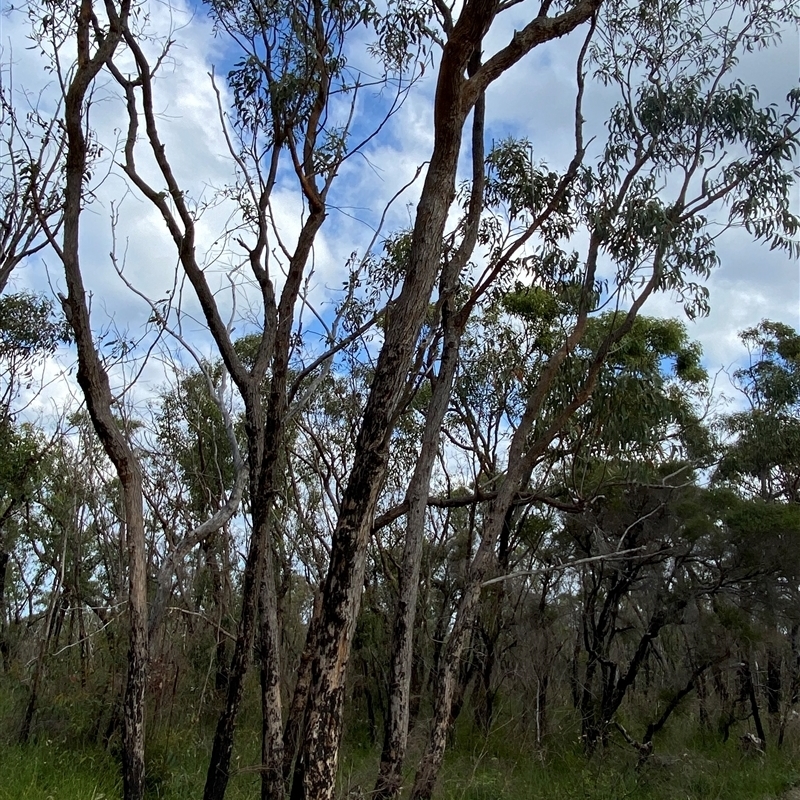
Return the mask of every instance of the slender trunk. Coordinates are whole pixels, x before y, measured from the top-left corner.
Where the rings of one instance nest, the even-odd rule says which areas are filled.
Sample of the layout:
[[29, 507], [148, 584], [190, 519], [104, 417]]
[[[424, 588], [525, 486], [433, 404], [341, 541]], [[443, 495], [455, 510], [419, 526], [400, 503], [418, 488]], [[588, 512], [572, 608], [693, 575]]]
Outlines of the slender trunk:
[[545, 673], [541, 678], [537, 678], [537, 690], [536, 694], [537, 698], [536, 709], [536, 734], [537, 746], [541, 746], [548, 730], [548, 710], [547, 706], [548, 696], [549, 673]]
[[770, 645], [767, 652], [767, 680], [766, 684], [767, 704], [767, 710], [770, 715], [777, 715], [780, 710], [782, 687], [781, 653], [777, 647]]
[[296, 680], [283, 737], [283, 777], [285, 789], [288, 794], [291, 790], [291, 782], [294, 764], [303, 731], [304, 715], [311, 683], [311, 672], [312, 656], [315, 650], [315, 643], [312, 638], [322, 611], [322, 593], [318, 590], [314, 598], [313, 609], [306, 643], [298, 667]]
[[581, 708], [581, 736], [585, 753], [591, 755], [595, 750], [600, 739], [600, 728], [598, 718], [595, 675], [596, 675], [597, 661], [595, 657], [590, 654], [582, 684], [580, 708]]
[[740, 674], [743, 691], [749, 701], [751, 711], [757, 735], [761, 741], [763, 749], [766, 749], [766, 738], [763, 726], [750, 663], [749, 654], [742, 663]]
[[791, 657], [791, 675], [789, 695], [789, 703], [793, 708], [800, 700], [800, 623], [796, 623], [792, 625], [790, 635]]
[[124, 0], [117, 11], [111, 3], [105, 4], [110, 17], [109, 29], [97, 37], [97, 43], [91, 56], [94, 16], [91, 0], [82, 0], [77, 16], [77, 66], [71, 77], [64, 104], [64, 124], [67, 141], [63, 223], [63, 247], [60, 254], [63, 263], [68, 295], [63, 301], [65, 313], [73, 331], [78, 352], [78, 382], [82, 389], [95, 430], [119, 477], [123, 497], [128, 564], [128, 605], [129, 639], [128, 664], [124, 706], [123, 751], [123, 791], [125, 800], [141, 800], [144, 794], [144, 697], [147, 655], [147, 628], [145, 546], [141, 476], [138, 460], [111, 410], [113, 400], [108, 377], [94, 345], [80, 263], [79, 248], [79, 230], [87, 168], [88, 148], [84, 132], [87, 126], [85, 98], [96, 76], [111, 58], [120, 40], [130, 9], [130, 0]]
[[647, 730], [641, 744], [646, 745], [652, 742], [654, 735], [662, 729], [672, 714], [677, 708], [685, 697], [689, 695], [694, 688], [699, 685], [699, 681], [704, 673], [710, 665], [706, 663], [699, 666], [695, 669], [685, 685], [674, 694], [657, 720], [648, 724]]
[[145, 710], [144, 706], [148, 649], [146, 579], [146, 558], [141, 477], [137, 464], [131, 464], [132, 470], [122, 480], [125, 502], [129, 579], [129, 633], [128, 672], [123, 710], [124, 716], [123, 780], [125, 800], [134, 800], [144, 796], [145, 757]]
[[7, 614], [5, 603], [5, 589], [6, 575], [10, 554], [0, 547], [0, 657], [2, 657], [4, 672], [8, 672], [10, 668], [10, 650], [8, 640]]
[[373, 795], [378, 800], [396, 797], [400, 793], [403, 766], [407, 747], [414, 629], [429, 485], [437, 451], [441, 425], [447, 409], [458, 358], [458, 350], [461, 331], [454, 331], [449, 334], [443, 352], [442, 361], [427, 414], [420, 455], [406, 496], [408, 504], [405, 545], [399, 577], [398, 597], [392, 635], [389, 688], [389, 708], [385, 726], [385, 735], [378, 777]]
[[436, 682], [433, 719], [426, 750], [416, 774], [410, 800], [430, 800], [432, 795], [445, 752], [448, 735], [452, 720], [451, 714], [459, 682], [461, 656], [466, 647], [480, 594], [480, 581], [472, 579], [465, 589], [460, 601], [454, 626], [446, 646], [441, 670]]
[[707, 696], [708, 692], [706, 682], [705, 674], [701, 673], [698, 677], [696, 687], [698, 700], [700, 725], [703, 730], [708, 730], [710, 727], [710, 719], [708, 709], [708, 700]]
[[[440, 367], [433, 385], [432, 396], [427, 411], [419, 458], [406, 494], [408, 506], [404, 549], [398, 584], [398, 598], [392, 634], [389, 685], [389, 704], [380, 767], [373, 796], [378, 800], [398, 797], [400, 790], [408, 737], [414, 630], [426, 513], [430, 482], [444, 417], [447, 410], [458, 363], [460, 344], [468, 317], [464, 310], [455, 315], [453, 307], [453, 297], [460, 274], [474, 250], [483, 203], [485, 96], [481, 95], [475, 105], [472, 130], [472, 153], [473, 171], [470, 203], [464, 237], [459, 248], [443, 269], [440, 290], [443, 343]], [[468, 63], [468, 73], [471, 77], [480, 68], [481, 52], [476, 50]]]
[[261, 800], [284, 800], [283, 767], [283, 745], [282, 708], [280, 687], [279, 636], [274, 569], [269, 568], [264, 571], [261, 585], [260, 602], [261, 623], [260, 628], [260, 680], [262, 709]]
[[29, 739], [34, 715], [38, 700], [40, 683], [43, 675], [46, 655], [49, 648], [49, 635], [47, 632], [40, 645], [35, 664], [27, 703], [22, 725], [19, 734], [19, 743], [26, 744]]
[[215, 612], [214, 616], [219, 626], [215, 632], [215, 690], [221, 693], [227, 690], [229, 661], [227, 644], [228, 640], [221, 629], [228, 615], [228, 593], [225, 589], [225, 583], [218, 559], [217, 548], [219, 537], [215, 534], [201, 542], [207, 568], [210, 572], [212, 592], [212, 601]]
[[[216, 728], [203, 796], [205, 800], [223, 800], [229, 779], [229, 770], [234, 742], [235, 727], [244, 689], [244, 682], [250, 663], [257, 625], [257, 616], [262, 578], [265, 569], [272, 569], [271, 558], [268, 564], [267, 538], [268, 526], [266, 512], [253, 508], [254, 524], [244, 572], [242, 588], [242, 604], [233, 657], [229, 672], [226, 700]], [[264, 505], [264, 499], [259, 486], [255, 486], [256, 505]], [[251, 471], [257, 475], [257, 469]]]
[[[294, 310], [306, 264], [316, 235], [325, 219], [324, 207], [314, 209], [303, 225], [290, 265], [279, 305], [272, 363], [272, 375], [266, 418], [263, 414], [260, 381], [253, 381], [246, 387], [245, 400], [253, 527], [243, 578], [241, 614], [230, 672], [226, 703], [218, 721], [204, 791], [204, 800], [223, 800], [229, 778], [229, 768], [233, 749], [236, 720], [240, 706], [255, 637], [259, 604], [268, 620], [274, 620], [274, 634], [268, 637], [266, 645], [276, 650], [269, 655], [270, 669], [278, 669], [279, 660], [277, 629], [277, 598], [275, 590], [272, 551], [269, 546], [270, 516], [275, 496], [279, 490], [279, 466], [287, 409], [286, 387]], [[266, 570], [273, 574], [262, 593], [262, 582]], [[270, 751], [277, 756], [280, 750], [276, 738]], [[280, 683], [278, 678], [269, 692], [279, 692]], [[282, 756], [275, 769], [282, 769]], [[280, 717], [280, 703], [276, 713]], [[274, 718], [269, 724], [272, 730]]]
[[312, 664], [312, 683], [299, 766], [304, 800], [331, 800], [335, 787], [342, 722], [346, 668], [361, 602], [367, 545], [378, 495], [386, 472], [390, 436], [406, 385], [407, 375], [438, 271], [443, 230], [455, 192], [454, 181], [466, 109], [462, 108], [461, 95], [467, 63], [493, 12], [491, 3], [480, 1], [474, 14], [462, 14], [443, 52], [435, 104], [436, 143], [418, 207], [407, 273], [402, 291], [387, 312], [385, 336], [358, 437], [352, 472], [341, 503], [339, 518], [333, 534], [330, 563], [325, 585], [322, 615], [315, 632], [316, 651]]

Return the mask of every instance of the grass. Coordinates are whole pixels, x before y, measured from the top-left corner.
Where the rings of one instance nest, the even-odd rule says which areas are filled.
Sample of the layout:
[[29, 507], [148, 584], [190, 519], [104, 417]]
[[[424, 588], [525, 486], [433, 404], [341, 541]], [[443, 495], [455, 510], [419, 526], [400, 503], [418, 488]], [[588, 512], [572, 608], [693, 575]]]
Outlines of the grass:
[[624, 742], [613, 740], [606, 749], [587, 760], [578, 744], [563, 744], [542, 755], [512, 753], [507, 739], [494, 746], [490, 737], [480, 752], [451, 751], [444, 767], [439, 786], [439, 800], [626, 800], [773, 800], [800, 783], [800, 754], [796, 748], [770, 749], [764, 757], [744, 755], [733, 740], [725, 744], [707, 737], [696, 736], [691, 739], [662, 741], [656, 754], [641, 769], [637, 764], [637, 757]]
[[[438, 786], [437, 800], [685, 800], [777, 800], [791, 787], [800, 784], [800, 747], [790, 742], [784, 749], [770, 748], [764, 757], [743, 755], [734, 739], [724, 744], [714, 737], [676, 732], [659, 740], [656, 754], [643, 768], [637, 769], [635, 753], [617, 737], [592, 759], [586, 759], [574, 737], [563, 734], [561, 739], [550, 743], [548, 752], [536, 752], [501, 726], [486, 738], [467, 728], [457, 731], [457, 747], [448, 752]], [[0, 748], [0, 800], [116, 800], [121, 797], [119, 766], [114, 757], [100, 748], [76, 744], [65, 736], [51, 740], [40, 736], [25, 747], [11, 744]], [[188, 726], [170, 732], [156, 731], [148, 747], [148, 798], [161, 800], [193, 800], [202, 794], [209, 747], [206, 734]], [[257, 737], [248, 724], [240, 730], [228, 794], [230, 800], [258, 797]], [[356, 788], [367, 797], [377, 769], [378, 752], [350, 739], [342, 755], [340, 785], [342, 798]], [[406, 785], [414, 778], [410, 773]]]
[[15, 745], [4, 745], [0, 751], [0, 800], [87, 800], [114, 800], [122, 795], [118, 767], [114, 759], [101, 749], [73, 749], [64, 741], [44, 740], [30, 742], [26, 747]]

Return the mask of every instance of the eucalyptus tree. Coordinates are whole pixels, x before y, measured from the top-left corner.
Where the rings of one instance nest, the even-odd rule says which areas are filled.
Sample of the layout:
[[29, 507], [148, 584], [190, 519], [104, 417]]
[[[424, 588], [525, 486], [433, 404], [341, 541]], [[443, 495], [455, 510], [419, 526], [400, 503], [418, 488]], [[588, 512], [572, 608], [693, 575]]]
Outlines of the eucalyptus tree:
[[4, 292], [15, 268], [44, 249], [48, 242], [43, 222], [52, 230], [58, 229], [62, 220], [62, 202], [65, 134], [58, 124], [58, 116], [35, 104], [24, 86], [16, 86], [13, 79], [12, 51], [7, 62], [0, 62], [0, 194], [0, 295]]
[[[124, 93], [128, 116], [123, 169], [133, 185], [160, 212], [178, 254], [180, 264], [197, 297], [208, 329], [244, 406], [252, 532], [244, 571], [238, 633], [229, 675], [227, 700], [217, 726], [204, 797], [221, 799], [227, 787], [235, 724], [251, 656], [259, 610], [265, 621], [260, 642], [264, 706], [262, 796], [281, 797], [283, 752], [277, 607], [271, 544], [271, 513], [280, 488], [279, 469], [292, 400], [300, 403], [341, 344], [329, 330], [328, 353], [299, 352], [297, 377], [290, 376], [290, 361], [297, 348], [298, 305], [303, 302], [314, 243], [328, 213], [327, 203], [335, 179], [345, 160], [363, 146], [351, 140], [353, 115], [362, 78], [347, 68], [345, 44], [359, 24], [371, 25], [387, 44], [384, 60], [387, 70], [402, 71], [403, 77], [378, 79], [395, 93], [386, 113], [391, 115], [408, 90], [406, 67], [412, 81], [417, 63], [405, 48], [414, 46], [414, 37], [381, 19], [371, 5], [313, 2], [303, 4], [209, 3], [217, 31], [239, 50], [240, 58], [227, 76], [234, 100], [230, 118], [220, 104], [220, 120], [237, 173], [235, 183], [225, 191], [237, 201], [235, 227], [222, 233], [226, 244], [239, 247], [257, 294], [257, 346], [251, 359], [243, 359], [234, 346], [230, 326], [225, 321], [196, 246], [200, 227], [193, 202], [183, 189], [162, 142], [153, 81], [172, 43], [166, 42], [161, 58], [149, 62], [139, 32], [124, 25], [123, 39], [136, 71], [131, 77], [112, 61], [108, 66]], [[274, 194], [285, 173], [290, 176], [304, 215], [294, 244], [289, 244], [273, 226]], [[349, 94], [342, 125], [336, 124], [332, 99]], [[142, 150], [154, 164], [159, 183], [152, 183], [139, 163]], [[140, 119], [144, 124], [144, 137], [140, 137]]]
[[24, 293], [8, 294], [0, 296], [0, 407], [0, 649], [6, 670], [9, 665], [9, 650], [6, 634], [5, 580], [11, 552], [9, 531], [14, 517], [19, 514], [33, 494], [46, 464], [46, 438], [34, 425], [16, 423], [16, 417], [28, 399], [21, 396], [36, 381], [35, 372], [68, 336], [64, 321], [54, 316], [52, 303], [44, 297]]
[[[797, 221], [787, 205], [788, 164], [796, 151], [798, 95], [790, 92], [789, 110], [782, 116], [773, 108], [758, 108], [755, 91], [733, 80], [730, 74], [740, 51], [775, 36], [778, 23], [796, 24], [796, 10], [787, 4], [749, 4], [737, 31], [732, 16], [708, 5], [612, 3], [600, 7], [591, 54], [598, 78], [619, 90], [620, 102], [610, 111], [607, 142], [596, 167], [580, 170], [581, 189], [574, 192], [574, 213], [589, 237], [584, 255], [572, 257], [557, 244], [543, 248], [538, 281], [555, 271], [559, 282], [578, 286], [574, 314], [529, 393], [523, 413], [509, 445], [504, 478], [484, 517], [482, 536], [449, 638], [435, 696], [435, 709], [429, 743], [411, 792], [414, 800], [430, 797], [444, 752], [461, 657], [509, 509], [551, 443], [594, 390], [607, 356], [630, 330], [644, 301], [656, 291], [672, 291], [683, 297], [690, 313], [704, 310], [707, 298], [700, 282], [717, 262], [705, 214], [717, 204], [728, 205], [729, 224], [744, 224], [755, 236], [792, 253]], [[547, 405], [553, 382], [586, 333], [591, 311], [617, 303], [617, 320], [587, 362], [566, 404]], [[728, 159], [729, 146], [742, 147], [742, 157]], [[618, 305], [626, 294], [626, 309]]]
[[[48, 13], [34, 5], [31, 9], [32, 35], [56, 76], [63, 93], [57, 127], [62, 128], [65, 140], [64, 153], [63, 216], [60, 227], [42, 213], [39, 218], [49, 244], [62, 264], [68, 293], [61, 303], [71, 328], [78, 353], [77, 379], [85, 397], [88, 411], [96, 431], [120, 479], [124, 504], [128, 558], [128, 606], [129, 636], [128, 669], [124, 706], [123, 780], [125, 798], [139, 800], [144, 794], [144, 700], [147, 653], [146, 562], [141, 470], [137, 456], [112, 411], [113, 397], [107, 369], [95, 345], [82, 269], [80, 241], [80, 224], [85, 205], [92, 153], [97, 151], [89, 133], [88, 119], [90, 100], [95, 81], [119, 45], [131, 11], [130, 0], [122, 0], [121, 4], [106, 3], [99, 18], [91, 0], [85, 0], [77, 10], [70, 6], [47, 7]], [[64, 61], [62, 48], [67, 42], [74, 43], [76, 56]]]
[[[377, 60], [378, 84], [391, 89], [386, 115], [393, 115], [423, 70], [435, 79], [431, 151], [402, 266], [375, 307], [380, 331], [366, 357], [375, 355], [330, 534], [325, 577], [303, 657], [310, 674], [297, 759], [293, 795], [326, 799], [334, 795], [348, 663], [360, 607], [370, 535], [389, 467], [393, 431], [419, 385], [433, 375], [423, 451], [409, 494], [404, 589], [398, 614], [396, 685], [403, 686], [424, 507], [450, 383], [467, 320], [485, 295], [502, 290], [522, 267], [541, 295], [564, 300], [556, 311], [544, 307], [541, 314], [553, 329], [549, 351], [526, 384], [494, 492], [480, 515], [480, 533], [442, 656], [430, 740], [412, 795], [430, 797], [444, 751], [461, 659], [503, 531], [549, 449], [599, 383], [605, 361], [632, 328], [644, 301], [656, 291], [676, 292], [694, 313], [706, 307], [702, 281], [717, 261], [706, 215], [728, 213], [727, 224], [744, 224], [756, 238], [791, 251], [797, 222], [787, 209], [797, 132], [797, 95], [792, 95], [788, 112], [759, 108], [756, 90], [729, 80], [739, 51], [776, 37], [779, 25], [796, 23], [794, 4], [760, 0], [720, 5], [598, 0], [540, 4], [498, 50], [486, 53], [514, 2], [468, 0], [458, 9], [445, 3], [391, 3], [380, 11], [369, 2], [209, 2], [216, 31], [236, 53], [228, 78], [231, 109], [219, 91], [219, 121], [236, 177], [216, 195], [231, 211], [229, 225], [212, 233], [164, 141], [157, 77], [174, 54], [172, 37], [156, 42], [127, 2], [98, 4], [84, 0], [79, 8], [39, 13], [40, 41], [48, 41], [65, 90], [66, 175], [64, 233], [48, 239], [64, 263], [69, 295], [64, 303], [78, 343], [81, 385], [93, 420], [123, 483], [130, 552], [130, 655], [125, 776], [126, 798], [140, 797], [143, 771], [141, 708], [146, 648], [141, 475], [137, 456], [113, 417], [108, 376], [93, 342], [80, 266], [78, 223], [88, 193], [87, 168], [92, 142], [86, 138], [92, 81], [106, 68], [121, 91], [128, 118], [119, 161], [130, 184], [160, 215], [220, 360], [242, 400], [251, 531], [242, 583], [242, 603], [225, 704], [219, 719], [205, 789], [207, 800], [222, 798], [228, 782], [235, 725], [260, 613], [263, 689], [262, 796], [282, 797], [284, 753], [274, 558], [272, 548], [291, 418], [371, 319], [344, 334], [321, 314], [322, 345], [306, 325], [314, 245], [337, 200], [337, 174], [384, 129], [384, 120], [361, 125], [358, 99], [367, 77], [352, 65], [350, 48], [360, 47], [362, 24], [378, 42], [367, 49]], [[500, 146], [484, 172], [482, 100], [498, 79], [538, 46], [578, 32], [573, 160], [562, 172], [534, 165], [521, 142]], [[604, 147], [584, 137], [584, 96], [590, 64], [598, 79], [617, 89], [621, 101], [610, 111]], [[209, 268], [218, 252], [202, 243], [215, 240], [229, 259], [235, 309], [245, 300], [256, 313], [226, 317]], [[396, 792], [406, 701], [400, 688], [381, 779], [388, 795]], [[471, 180], [457, 209], [456, 178], [465, 125], [472, 114]], [[153, 303], [151, 322], [159, 334], [181, 337], [182, 307]], [[574, 357], [600, 309], [617, 308], [616, 317], [577, 365]], [[291, 242], [274, 220], [287, 189], [294, 191], [299, 226]], [[254, 333], [255, 348], [245, 358], [231, 337], [237, 324]], [[353, 285], [361, 279], [377, 234], [357, 257]], [[573, 381], [566, 402], [556, 402], [561, 376]], [[508, 212], [514, 225], [502, 232], [496, 221]], [[76, 42], [77, 64], [66, 54]]]
[[783, 323], [764, 320], [757, 326], [741, 332], [740, 337], [748, 352], [748, 363], [734, 372], [732, 380], [745, 398], [748, 408], [728, 415], [722, 422], [726, 432], [734, 438], [726, 448], [716, 475], [718, 480], [740, 485], [742, 490], [765, 501], [799, 502], [800, 498], [800, 462], [797, 455], [800, 444], [800, 337], [794, 329]]
[[[761, 538], [765, 557], [778, 546], [782, 553], [781, 564], [786, 569], [779, 580], [758, 581], [742, 599], [749, 598], [752, 605], [743, 609], [762, 618], [765, 629], [767, 673], [767, 707], [774, 716], [781, 712], [783, 689], [782, 674], [789, 674], [786, 711], [797, 702], [800, 683], [800, 621], [796, 612], [798, 597], [795, 577], [799, 554], [792, 548], [785, 550], [778, 544], [781, 531], [792, 530], [800, 492], [800, 463], [797, 454], [800, 443], [800, 337], [792, 326], [764, 319], [759, 325], [740, 332], [740, 338], [748, 353], [746, 364], [733, 372], [733, 380], [746, 402], [746, 409], [726, 415], [721, 422], [722, 429], [731, 439], [724, 448], [714, 479], [717, 484], [726, 485], [742, 497], [742, 508], [738, 515], [739, 527], [755, 526], [753, 533]], [[749, 691], [750, 706], [759, 726], [759, 739], [766, 740], [754, 691]], [[755, 642], [744, 641], [742, 645], [742, 657], [750, 670]], [[783, 713], [778, 739], [782, 742], [786, 719]], [[758, 553], [751, 553], [754, 567], [761, 562]]]

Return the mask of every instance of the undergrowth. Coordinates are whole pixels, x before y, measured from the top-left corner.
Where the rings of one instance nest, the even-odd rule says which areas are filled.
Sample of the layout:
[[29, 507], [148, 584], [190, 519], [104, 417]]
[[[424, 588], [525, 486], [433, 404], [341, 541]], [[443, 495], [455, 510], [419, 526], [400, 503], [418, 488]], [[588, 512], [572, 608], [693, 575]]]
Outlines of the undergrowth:
[[[709, 734], [678, 729], [659, 739], [656, 753], [643, 765], [638, 764], [636, 755], [620, 737], [611, 737], [608, 746], [588, 759], [568, 730], [549, 740], [544, 748], [535, 748], [500, 725], [487, 737], [465, 728], [457, 731], [455, 745], [448, 752], [438, 786], [436, 800], [673, 800], [778, 800], [793, 786], [800, 785], [800, 746], [793, 740], [780, 749], [772, 746], [764, 756], [743, 754], [735, 738], [726, 743]], [[25, 746], [6, 741], [0, 749], [0, 800], [116, 800], [122, 796], [118, 760], [104, 748], [71, 740], [67, 735], [49, 739], [40, 734]], [[193, 800], [201, 795], [209, 753], [210, 731], [188, 725], [179, 729], [155, 729], [148, 743], [147, 795], [153, 800]], [[378, 750], [358, 738], [348, 737], [342, 752], [339, 797], [369, 797], [378, 763]], [[259, 793], [257, 728], [248, 724], [240, 728], [227, 798], [233, 800], [257, 797]], [[406, 776], [406, 788], [413, 779], [413, 770]], [[408, 759], [413, 768], [416, 753]], [[417, 750], [423, 736], [418, 731]]]

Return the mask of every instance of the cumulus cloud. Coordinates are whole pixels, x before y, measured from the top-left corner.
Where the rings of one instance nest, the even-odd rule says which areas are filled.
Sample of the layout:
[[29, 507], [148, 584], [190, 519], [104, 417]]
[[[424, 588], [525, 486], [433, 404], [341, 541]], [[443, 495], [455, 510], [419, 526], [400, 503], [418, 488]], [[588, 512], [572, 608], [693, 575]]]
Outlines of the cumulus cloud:
[[[240, 270], [246, 252], [225, 234], [238, 220], [230, 202], [215, 201], [217, 191], [233, 179], [234, 165], [225, 143], [210, 73], [215, 70], [224, 108], [230, 103], [224, 80], [232, 55], [214, 35], [210, 20], [190, 2], [150, 3], [150, 29], [160, 34], [151, 46], [154, 51], [168, 34], [174, 41], [156, 84], [156, 107], [168, 156], [180, 184], [195, 202], [206, 205], [198, 226], [198, 249], [225, 313], [232, 313], [234, 298], [230, 284], [238, 285], [237, 308], [242, 312], [241, 333], [259, 310], [255, 289]], [[139, 331], [151, 316], [150, 306], [121, 281], [108, 254], [114, 249], [127, 281], [148, 298], [180, 297], [186, 334], [205, 354], [212, 352], [196, 300], [179, 276], [174, 247], [157, 212], [129, 186], [119, 166], [121, 142], [127, 122], [117, 87], [108, 78], [96, 89], [91, 121], [106, 149], [97, 170], [95, 199], [83, 216], [84, 273], [93, 297], [93, 314], [98, 331], [112, 325], [123, 331]], [[387, 203], [429, 157], [432, 147], [433, 69], [429, 69], [379, 135], [344, 164], [330, 197], [330, 215], [316, 244], [309, 300], [326, 313], [338, 299], [350, 254], [365, 251]], [[721, 265], [710, 280], [712, 314], [690, 325], [690, 333], [702, 342], [709, 365], [728, 364], [740, 355], [736, 331], [768, 317], [799, 325], [800, 285], [797, 266], [784, 256], [754, 245], [743, 231], [732, 231], [719, 242]], [[575, 60], [583, 34], [579, 33], [539, 48], [493, 86], [488, 97], [487, 145], [508, 135], [528, 137], [534, 144], [534, 157], [563, 168], [573, 154]], [[787, 40], [781, 46], [747, 55], [739, 66], [743, 81], [759, 84], [764, 101], [780, 103], [797, 78], [797, 42]], [[26, 20], [20, 13], [3, 17], [3, 39], [12, 42], [16, 83], [42, 95], [45, 109], [54, 103], [55, 85], [33, 48], [25, 48]], [[298, 233], [303, 215], [302, 202], [290, 179], [276, 189], [272, 211], [277, 231], [290, 248]], [[364, 85], [355, 98], [359, 134], [364, 135], [391, 103], [390, 91]], [[35, 259], [14, 277], [16, 288], [42, 288], [49, 281], [63, 290], [56, 261], [46, 254]], [[610, 100], [609, 92], [595, 85], [588, 90], [584, 111], [588, 135], [597, 134], [600, 141]], [[485, 44], [486, 55], [503, 46], [523, 23], [527, 5], [512, 6]], [[397, 201], [388, 216], [385, 233], [410, 225], [421, 180]], [[683, 312], [670, 297], [659, 297], [650, 302], [645, 313], [678, 316]], [[142, 149], [142, 171], [160, 188], [158, 175]], [[344, 118], [352, 97], [339, 99], [335, 113]], [[351, 63], [369, 70], [370, 60], [362, 54]], [[159, 371], [154, 366], [148, 380], [157, 382]], [[462, 162], [462, 175], [469, 174], [466, 155]], [[280, 261], [278, 239], [270, 243]]]

